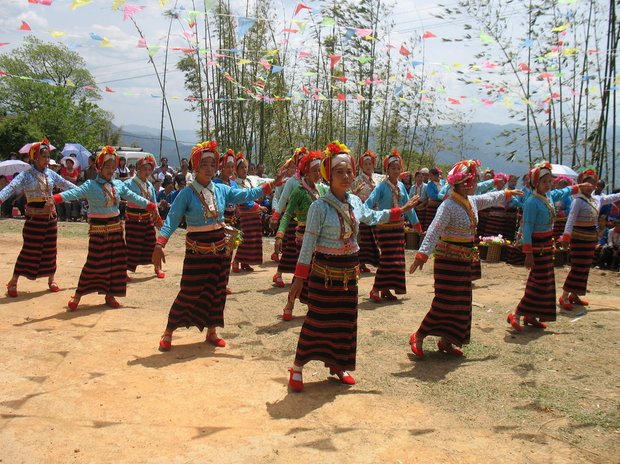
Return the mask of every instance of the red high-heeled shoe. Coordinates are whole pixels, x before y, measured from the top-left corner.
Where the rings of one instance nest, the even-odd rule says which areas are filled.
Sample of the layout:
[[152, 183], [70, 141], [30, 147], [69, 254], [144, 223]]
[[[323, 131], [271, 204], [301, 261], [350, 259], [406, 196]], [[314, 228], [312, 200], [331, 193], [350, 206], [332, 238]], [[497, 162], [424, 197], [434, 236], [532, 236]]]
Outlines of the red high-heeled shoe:
[[115, 309], [117, 309], [121, 307], [120, 303], [116, 300], [114, 296], [110, 296], [106, 295], [105, 300], [106, 304], [111, 307]]
[[587, 301], [583, 300], [581, 300], [578, 296], [574, 296], [571, 294], [570, 296], [569, 294], [568, 300], [572, 303], [579, 305], [586, 306], [590, 305], [589, 304]]
[[274, 253], [272, 253], [271, 258], [272, 261], [276, 262], [280, 262], [280, 258], [279, 258], [278, 254]]
[[164, 333], [161, 337], [160, 339], [159, 348], [158, 348], [160, 352], [165, 352], [170, 350], [171, 348], [171, 341], [172, 335], [170, 334], [166, 334]]
[[77, 309], [81, 298], [73, 296], [70, 300], [69, 299], [68, 306], [69, 310], [72, 311]]
[[238, 262], [233, 262], [232, 266], [232, 270], [233, 272], [238, 273], [240, 272], [240, 267]]
[[56, 292], [60, 291], [58, 284], [54, 281], [48, 283], [49, 290], [52, 292]]
[[206, 337], [206, 341], [208, 341], [217, 347], [225, 347], [226, 343], [224, 339], [220, 338], [217, 334], [217, 333], [213, 332], [213, 333], [207, 335]]
[[283, 320], [287, 321], [291, 321], [293, 318], [292, 314], [293, 312], [293, 308], [289, 308], [285, 307], [283, 310], [283, 317], [282, 315]]
[[241, 265], [241, 269], [247, 271], [252, 272], [255, 270], [252, 267], [247, 264], [243, 263]]
[[567, 310], [571, 310], [575, 307], [573, 305], [565, 300], [561, 297], [559, 299], [559, 303], [562, 308]]
[[160, 269], [156, 270], [155, 271], [156, 277], [161, 279], [165, 278], [165, 273]]
[[531, 317], [524, 316], [523, 319], [523, 323], [526, 325], [530, 325], [535, 328], [539, 328], [543, 329], [547, 328], [547, 325], [538, 321], [534, 318], [529, 318]]
[[356, 382], [352, 376], [345, 370], [340, 370], [332, 368], [330, 368], [330, 375], [334, 375], [338, 376], [340, 380], [343, 384], [350, 385], [354, 385], [357, 383]]
[[522, 328], [517, 317], [516, 319], [513, 313], [509, 314], [507, 318], [507, 322], [512, 326], [512, 328], [518, 331], [522, 331]]
[[9, 282], [9, 283], [6, 284], [7, 288], [7, 293], [9, 297], [16, 297], [18, 296], [17, 289], [17, 285], [14, 283]]
[[416, 338], [415, 333], [411, 335], [409, 342], [410, 343], [412, 352], [419, 357], [424, 357], [425, 355], [423, 349], [423, 339], [421, 340]]
[[379, 292], [374, 290], [371, 290], [370, 294], [370, 298], [376, 301], [381, 301], [381, 296]]
[[281, 275], [274, 274], [273, 278], [272, 279], [275, 284], [280, 287], [284, 287], [285, 285], [285, 283], [284, 283]]
[[396, 300], [399, 299], [388, 290], [386, 291], [381, 291], [381, 297], [390, 300]]
[[368, 273], [372, 271], [364, 264], [363, 264], [361, 265], [360, 266], [360, 272], [364, 273]]
[[463, 356], [463, 352], [452, 344], [445, 345], [444, 346], [440, 339], [438, 342], [438, 349], [452, 356], [458, 357]]
[[303, 381], [302, 372], [300, 371], [296, 371], [292, 369], [289, 369], [290, 376], [289, 379], [289, 386], [293, 389], [298, 391], [302, 391], [303, 389]]

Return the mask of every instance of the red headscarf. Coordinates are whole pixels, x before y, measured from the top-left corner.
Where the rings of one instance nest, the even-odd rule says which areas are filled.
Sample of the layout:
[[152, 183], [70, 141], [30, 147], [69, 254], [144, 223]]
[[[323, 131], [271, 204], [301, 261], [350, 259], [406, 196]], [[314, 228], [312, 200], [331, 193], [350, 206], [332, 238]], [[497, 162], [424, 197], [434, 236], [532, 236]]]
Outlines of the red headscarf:
[[401, 167], [402, 165], [402, 158], [400, 153], [396, 150], [391, 150], [389, 156], [388, 154], [384, 160], [384, 171], [387, 172], [389, 166], [392, 162], [397, 161], [401, 161]]
[[50, 148], [48, 139], [45, 138], [40, 142], [33, 143], [29, 150], [29, 155], [30, 159], [34, 161], [35, 160], [39, 158], [40, 154], [41, 151], [47, 149], [49, 152]]
[[153, 168], [153, 170], [156, 166], [156, 162], [153, 156], [149, 154], [149, 156], [144, 157], [139, 160], [137, 166], [137, 170], [140, 170], [143, 165], [147, 164], [151, 164]]
[[119, 164], [119, 158], [114, 148], [110, 146], [104, 146], [101, 150], [97, 155], [96, 160], [96, 167], [100, 170], [105, 162], [111, 159], [115, 160], [115, 170]]
[[355, 160], [352, 155], [349, 154], [350, 150], [343, 144], [336, 140], [329, 144], [326, 148], [324, 152], [326, 156], [323, 159], [321, 163], [321, 174], [324, 179], [329, 182], [331, 179], [331, 170], [334, 165], [344, 161], [350, 162], [353, 169], [355, 172]]
[[200, 162], [203, 156], [203, 153], [213, 153], [214, 155], [215, 166], [219, 166], [219, 158], [220, 156], [217, 150], [217, 141], [210, 141], [197, 144], [192, 150], [190, 158], [190, 166], [195, 170], [199, 169]]
[[237, 157], [232, 149], [228, 149], [226, 153], [224, 153], [221, 157], [220, 169], [223, 169], [229, 161], [232, 161], [235, 166], [235, 171], [236, 169], [236, 161]]
[[308, 155], [303, 156], [299, 162], [298, 168], [300, 175], [305, 176], [309, 173], [312, 162], [316, 160], [323, 160], [324, 156], [323, 152], [319, 150], [315, 151], [310, 151]]
[[235, 162], [235, 172], [239, 171], [238, 170], [238, 168], [241, 162], [245, 162], [247, 163], [246, 159], [243, 153], [239, 152], [237, 156]]
[[591, 167], [590, 167], [583, 169], [579, 174], [578, 179], [578, 183], [583, 183], [586, 178], [591, 177], [594, 179], [594, 183], [595, 187], [598, 182], [599, 178], [597, 172]]
[[361, 166], [365, 157], [370, 157], [374, 166], [376, 163], [376, 155], [370, 151], [367, 151], [361, 155], [358, 160], [359, 167], [360, 166]]
[[449, 171], [447, 178], [448, 184], [452, 185], [463, 184], [465, 188], [469, 188], [477, 178], [477, 169], [482, 163], [478, 160], [465, 160], [455, 164]]
[[531, 188], [535, 189], [540, 181], [541, 178], [547, 174], [551, 174], [552, 167], [550, 163], [544, 162], [546, 163], [540, 163], [534, 166], [529, 172], [529, 180]]

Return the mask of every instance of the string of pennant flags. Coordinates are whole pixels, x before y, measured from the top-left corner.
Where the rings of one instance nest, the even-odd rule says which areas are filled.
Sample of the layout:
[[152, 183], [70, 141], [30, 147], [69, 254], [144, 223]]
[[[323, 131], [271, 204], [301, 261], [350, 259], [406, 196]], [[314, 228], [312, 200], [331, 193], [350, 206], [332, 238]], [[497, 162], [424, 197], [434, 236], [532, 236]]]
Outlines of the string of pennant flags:
[[[215, 100], [226, 101], [264, 100], [270, 101], [314, 99], [318, 100], [355, 101], [368, 100], [361, 95], [357, 86], [362, 86], [395, 83], [391, 98], [373, 98], [372, 101], [399, 101], [407, 103], [420, 100], [426, 103], [434, 103], [440, 99], [450, 104], [457, 105], [465, 102], [491, 106], [501, 103], [509, 107], [516, 105], [548, 105], [559, 99], [581, 94], [572, 88], [563, 93], [552, 92], [550, 88], [552, 83], [560, 82], [564, 74], [558, 71], [539, 73], [536, 78], [547, 90], [545, 97], [538, 100], [528, 100], [481, 76], [472, 76], [467, 74], [487, 72], [504, 72], [504, 67], [488, 61], [483, 63], [465, 66], [459, 63], [453, 63], [409, 60], [413, 54], [403, 43], [399, 48], [382, 40], [386, 46], [379, 50], [389, 53], [394, 49], [411, 64], [412, 70], [399, 78], [392, 76], [380, 78], [375, 75], [369, 76], [364, 80], [355, 80], [342, 75], [337, 76], [310, 71], [301, 72], [301, 76], [310, 77], [319, 75], [339, 81], [337, 85], [331, 84], [331, 88], [337, 92], [336, 97], [327, 98], [325, 90], [315, 87], [310, 90], [305, 85], [282, 96], [265, 95], [264, 88], [267, 77], [272, 74], [293, 70], [295, 66], [282, 66], [271, 63], [277, 54], [283, 53], [281, 49], [266, 51], [235, 49], [202, 50], [194, 40], [197, 35], [192, 32], [181, 32], [187, 43], [188, 47], [167, 47], [170, 50], [190, 54], [199, 53], [207, 59], [206, 66], [212, 66], [234, 85], [246, 93], [248, 98], [220, 98]], [[338, 25], [334, 18], [324, 17], [317, 23], [313, 17], [322, 15], [321, 11], [300, 3], [295, 10], [294, 17], [304, 11], [309, 11], [312, 21], [289, 20], [226, 15], [237, 17], [237, 39], [241, 39], [258, 20], [279, 21], [293, 26], [282, 28], [283, 44], [297, 42], [290, 40], [291, 35], [304, 34], [309, 24], [315, 27], [329, 26], [341, 29], [344, 44], [356, 37], [362, 40], [378, 40], [379, 31]], [[438, 86], [414, 90], [416, 96], [405, 98], [408, 91], [413, 90], [408, 83], [413, 79], [421, 78], [421, 74], [416, 72], [416, 67], [433, 68], [427, 75], [432, 76], [438, 71], [456, 72], [471, 83], [484, 86], [485, 91], [497, 91], [495, 99], [468, 97], [438, 97], [447, 93], [445, 88]], [[244, 66], [249, 64], [258, 64], [265, 68], [266, 76], [256, 76], [259, 80], [250, 89], [236, 80], [223, 66]], [[586, 51], [575, 48], [564, 48], [561, 40], [550, 51], [537, 59], [548, 64], [548, 69], [553, 70], [560, 57], [576, 57], [581, 53], [596, 54], [599, 50], [591, 49]], [[217, 14], [212, 12], [217, 0], [204, 0], [205, 11], [186, 10], [183, 6], [169, 11], [176, 14], [186, 14], [190, 31], [195, 27], [198, 15]], [[125, 0], [113, 0], [112, 7], [115, 11], [123, 8], [123, 21], [127, 20], [146, 8], [154, 7], [127, 4]], [[329, 65], [331, 70], [340, 63], [350, 63], [354, 61], [362, 65], [372, 61], [373, 57], [362, 57], [350, 55], [329, 55]], [[166, 47], [147, 44], [146, 38], [141, 38], [137, 44], [137, 48], [145, 48], [151, 57]], [[88, 37], [104, 47], [114, 47], [112, 40], [91, 32]], [[567, 22], [550, 30], [560, 36], [565, 35], [573, 13], [568, 13]], [[292, 49], [298, 62], [314, 55], [306, 47], [300, 50]], [[96, 2], [90, 0], [72, 0], [71, 10]], [[60, 1], [48, 0], [25, 0], [29, 3], [51, 6]], [[482, 43], [496, 42], [485, 31], [481, 31], [479, 39]], [[523, 73], [533, 73], [527, 63], [519, 63], [517, 67]], [[421, 36], [425, 40], [439, 39], [434, 33], [427, 31]], [[601, 90], [593, 85], [585, 91], [593, 97]], [[594, 81], [598, 78], [592, 74], [580, 77], [583, 82]], [[29, 24], [22, 20], [18, 30], [32, 31]], [[534, 47], [533, 41], [528, 38], [518, 45], [524, 47]], [[46, 31], [56, 38], [68, 35], [61, 31]], [[258, 53], [262, 55], [258, 60], [244, 58], [251, 53]], [[620, 80], [620, 76], [615, 78], [612, 90], [617, 90]], [[13, 76], [0, 71], [0, 76], [27, 79], [23, 76]], [[558, 3], [575, 4], [577, 0], [559, 0]], [[159, 8], [163, 8], [169, 0], [159, 0]], [[84, 45], [68, 45], [69, 50], [77, 49]], [[442, 36], [442, 41], [462, 40]], [[44, 79], [40, 83], [53, 84], [52, 80]], [[106, 86], [104, 91], [112, 93], [117, 92]], [[161, 98], [162, 95], [148, 94], [152, 98]], [[127, 96], [139, 96], [139, 94], [122, 93]], [[426, 94], [434, 94], [438, 95], [432, 98]], [[11, 44], [5, 41], [0, 46]], [[172, 99], [182, 99], [173, 95]], [[66, 81], [67, 86], [74, 85]], [[192, 96], [187, 100], [196, 100]]]

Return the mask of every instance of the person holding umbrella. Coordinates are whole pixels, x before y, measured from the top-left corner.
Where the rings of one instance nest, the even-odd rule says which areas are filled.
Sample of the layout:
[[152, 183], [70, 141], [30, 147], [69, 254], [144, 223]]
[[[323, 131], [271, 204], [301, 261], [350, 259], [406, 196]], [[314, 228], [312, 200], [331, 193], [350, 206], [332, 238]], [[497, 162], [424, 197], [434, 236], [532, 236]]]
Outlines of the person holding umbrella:
[[48, 285], [51, 292], [59, 292], [59, 287], [54, 280], [56, 269], [57, 241], [57, 221], [55, 211], [48, 212], [44, 209], [45, 203], [50, 197], [54, 188], [65, 190], [77, 187], [48, 168], [50, 157], [50, 145], [46, 138], [43, 141], [32, 144], [28, 153], [29, 158], [32, 162], [32, 167], [18, 176], [0, 192], [0, 203], [6, 201], [12, 194], [25, 195], [27, 200], [26, 211], [26, 220], [23, 231], [23, 246], [15, 265], [13, 276], [7, 285], [9, 297], [18, 297], [17, 284], [20, 276], [24, 276], [32, 281], [40, 277], [48, 277]]

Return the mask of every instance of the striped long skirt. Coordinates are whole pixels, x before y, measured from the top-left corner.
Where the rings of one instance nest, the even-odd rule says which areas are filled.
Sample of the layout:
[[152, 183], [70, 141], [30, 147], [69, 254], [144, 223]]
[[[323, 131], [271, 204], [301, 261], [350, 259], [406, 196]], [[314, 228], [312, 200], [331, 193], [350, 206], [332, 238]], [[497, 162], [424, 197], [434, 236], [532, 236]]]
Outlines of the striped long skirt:
[[418, 218], [422, 224], [423, 231], [428, 230], [429, 226], [433, 221], [436, 214], [438, 208], [441, 204], [441, 201], [435, 200], [429, 200], [428, 204], [426, 208], [423, 222], [421, 218]]
[[506, 216], [505, 207], [492, 207], [488, 209], [486, 227], [484, 236], [494, 236], [503, 235], [505, 228]]
[[102, 226], [113, 227], [120, 231], [114, 233], [102, 234], [90, 232], [87, 259], [80, 276], [75, 294], [78, 298], [86, 294], [95, 293], [124, 297], [126, 293], [127, 269], [127, 256], [125, 243], [119, 217], [111, 218], [91, 218], [89, 221], [92, 227]]
[[243, 233], [243, 240], [241, 244], [238, 248], [235, 257], [236, 262], [248, 264], [262, 264], [263, 260], [262, 225], [261, 218], [261, 210], [251, 211], [246, 205], [239, 205], [241, 229]]
[[570, 243], [570, 249], [571, 267], [563, 286], [564, 291], [581, 295], [585, 295], [586, 291], [590, 268], [592, 264], [596, 247], [596, 228], [593, 226], [588, 228], [574, 227]]
[[294, 274], [300, 249], [296, 244], [296, 231], [298, 227], [298, 221], [295, 219], [291, 219], [285, 233], [282, 246], [283, 251], [278, 265], [277, 272], [282, 274], [287, 273]]
[[434, 282], [435, 294], [430, 308], [416, 333], [422, 338], [431, 335], [444, 337], [457, 347], [469, 343], [470, 339], [472, 315], [472, 261], [460, 261], [436, 256], [434, 262]]
[[[308, 311], [301, 329], [295, 357], [295, 364], [303, 365], [312, 360], [323, 361], [327, 367], [351, 371], [355, 369], [356, 363], [358, 301], [358, 289], [356, 281], [348, 282], [346, 288], [342, 281], [332, 280], [326, 282], [325, 278], [318, 276], [311, 272], [308, 281]], [[336, 256], [317, 253], [314, 258], [315, 262], [321, 266], [328, 266], [336, 268], [355, 268], [358, 264], [357, 254]]]
[[221, 248], [216, 253], [210, 252], [202, 253], [186, 248], [179, 293], [173, 303], [168, 316], [167, 330], [173, 331], [180, 327], [196, 327], [201, 331], [206, 327], [224, 327], [224, 311], [226, 300], [226, 289], [230, 274], [231, 257], [227, 255], [222, 247], [224, 240], [224, 233], [222, 229], [213, 231], [187, 233], [187, 240], [200, 246], [209, 247], [213, 244]]
[[556, 320], [556, 291], [554, 269], [552, 231], [536, 233], [532, 233], [532, 244], [534, 251], [534, 265], [530, 272], [526, 285], [525, 293], [518, 305], [516, 311], [516, 315], [520, 317], [527, 316], [531, 318], [538, 318], [542, 322]]
[[476, 235], [481, 237], [485, 237], [490, 235], [488, 232], [489, 214], [489, 210], [481, 210], [478, 214], [478, 221], [476, 231]]
[[523, 252], [521, 247], [516, 247], [512, 245], [508, 247], [507, 261], [505, 262], [510, 265], [517, 266], [523, 266], [525, 261], [525, 255]]
[[23, 276], [31, 280], [41, 277], [53, 276], [57, 268], [56, 262], [57, 250], [57, 218], [49, 218], [49, 213], [44, 213], [42, 209], [45, 203], [39, 203], [26, 205], [26, 219], [22, 233], [23, 239], [23, 245], [14, 267], [14, 275]]
[[358, 244], [360, 248], [358, 255], [360, 264], [371, 265], [375, 267], [379, 265], [380, 255], [378, 244], [377, 234], [375, 226], [369, 226], [364, 223], [359, 223], [359, 231]]
[[556, 217], [554, 223], [553, 230], [553, 234], [552, 236], [556, 241], [563, 235], [564, 231], [567, 221], [568, 218], [564, 216], [565, 217]]
[[[301, 250], [303, 238], [305, 231], [305, 223], [298, 223], [295, 238], [295, 242], [296, 256], [299, 256]], [[303, 304], [308, 304], [308, 280], [304, 278], [304, 282], [301, 293], [299, 297], [299, 301]]]
[[376, 291], [383, 291], [394, 290], [396, 294], [406, 294], [405, 267], [405, 248], [404, 227], [402, 219], [401, 221], [377, 225], [377, 234], [380, 251], [380, 261], [375, 276], [373, 288]]
[[510, 208], [504, 213], [505, 215], [502, 234], [506, 240], [514, 241], [518, 227], [518, 212], [516, 208]]
[[125, 227], [125, 237], [127, 249], [127, 270], [134, 272], [138, 265], [152, 265], [152, 256], [156, 241], [155, 227], [152, 218], [152, 214], [145, 210], [131, 208], [127, 208]]

